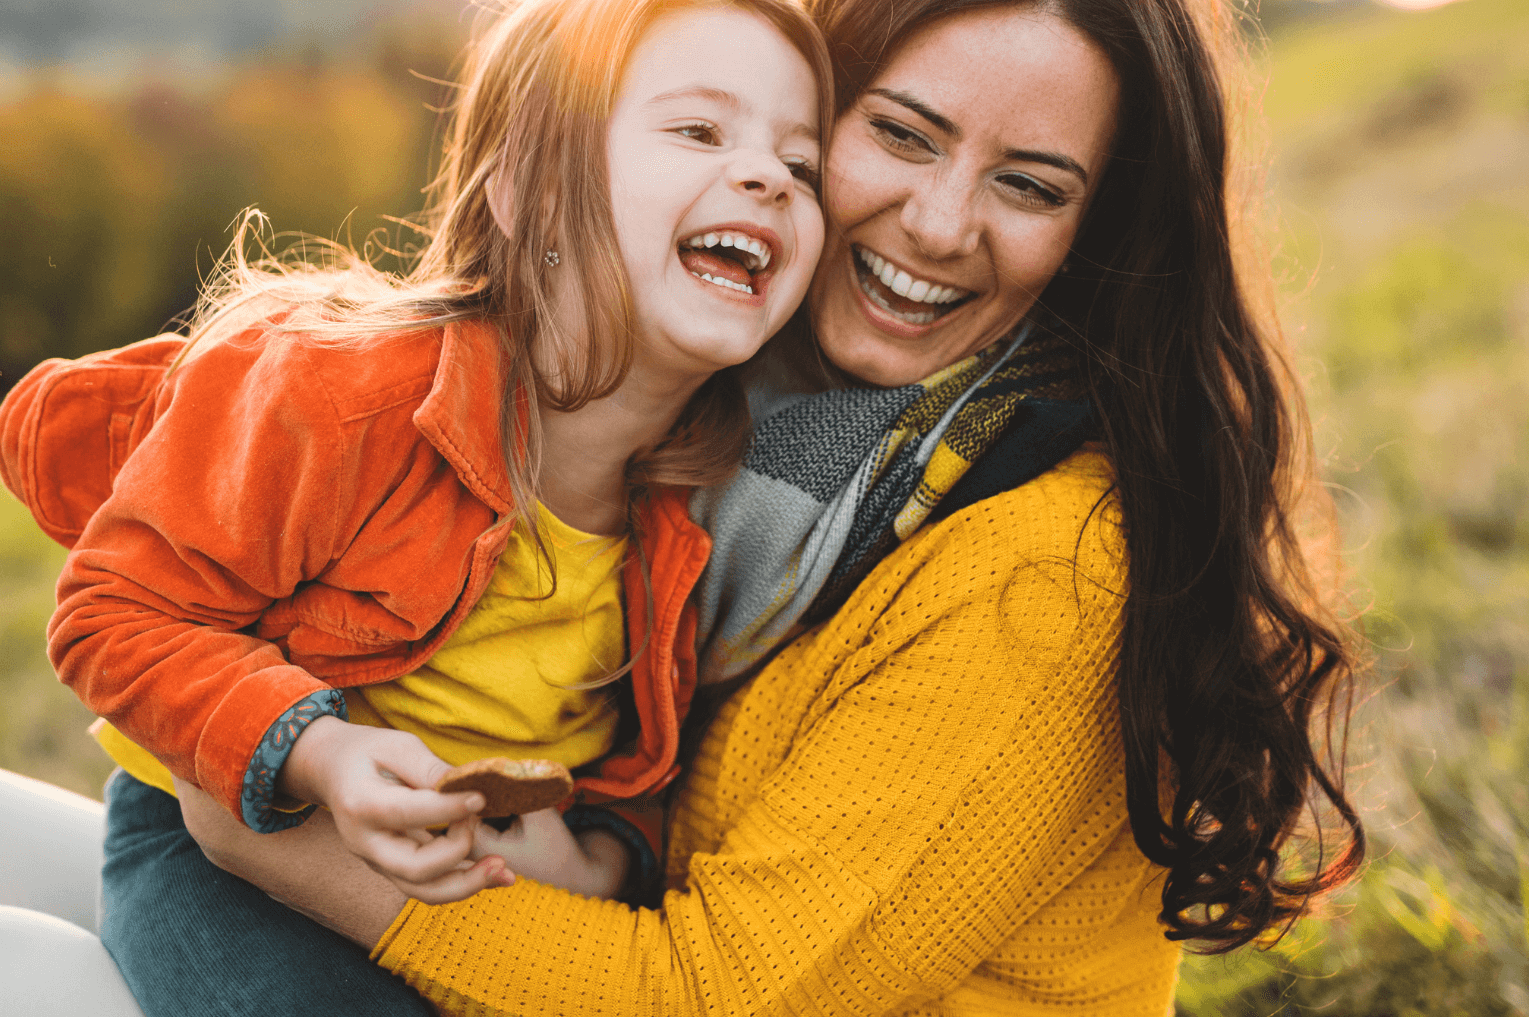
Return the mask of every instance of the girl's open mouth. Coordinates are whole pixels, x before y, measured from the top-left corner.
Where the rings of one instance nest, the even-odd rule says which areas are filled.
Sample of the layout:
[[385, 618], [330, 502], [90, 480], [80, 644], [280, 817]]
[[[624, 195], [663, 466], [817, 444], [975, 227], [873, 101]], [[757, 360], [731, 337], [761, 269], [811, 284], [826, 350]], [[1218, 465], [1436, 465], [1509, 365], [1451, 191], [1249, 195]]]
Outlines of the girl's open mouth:
[[932, 324], [970, 300], [975, 294], [971, 291], [916, 277], [870, 250], [858, 245], [852, 245], [852, 258], [859, 286], [869, 301], [898, 321], [911, 326], [926, 326]]
[[780, 258], [779, 240], [768, 232], [757, 227], [718, 226], [680, 241], [678, 250], [680, 261], [691, 274], [705, 282], [747, 296], [762, 296], [775, 271], [772, 267]]

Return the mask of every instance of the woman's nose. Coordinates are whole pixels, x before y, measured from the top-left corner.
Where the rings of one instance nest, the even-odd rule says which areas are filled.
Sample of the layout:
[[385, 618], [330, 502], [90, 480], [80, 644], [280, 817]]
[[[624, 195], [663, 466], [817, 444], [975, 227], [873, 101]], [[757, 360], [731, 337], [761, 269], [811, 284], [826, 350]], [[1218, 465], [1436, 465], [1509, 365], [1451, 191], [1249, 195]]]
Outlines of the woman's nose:
[[900, 218], [903, 229], [927, 257], [938, 260], [971, 255], [976, 249], [980, 230], [976, 207], [976, 188], [953, 174], [937, 174], [927, 185], [911, 192], [904, 201]]
[[795, 192], [795, 180], [787, 166], [774, 153], [750, 149], [740, 149], [731, 167], [732, 185], [762, 203], [790, 204]]

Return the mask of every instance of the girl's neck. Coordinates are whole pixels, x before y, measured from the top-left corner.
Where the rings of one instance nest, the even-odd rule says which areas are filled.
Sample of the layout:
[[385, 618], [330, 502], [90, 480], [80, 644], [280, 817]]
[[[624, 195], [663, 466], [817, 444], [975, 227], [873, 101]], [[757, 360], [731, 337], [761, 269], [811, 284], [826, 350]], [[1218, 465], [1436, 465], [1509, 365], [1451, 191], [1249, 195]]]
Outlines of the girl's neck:
[[627, 465], [636, 451], [656, 445], [667, 435], [691, 396], [705, 380], [705, 375], [677, 377], [670, 372], [654, 372], [635, 362], [617, 391], [571, 412], [541, 408], [542, 446], [539, 498], [551, 513], [568, 525], [591, 534], [616, 535], [626, 531]]

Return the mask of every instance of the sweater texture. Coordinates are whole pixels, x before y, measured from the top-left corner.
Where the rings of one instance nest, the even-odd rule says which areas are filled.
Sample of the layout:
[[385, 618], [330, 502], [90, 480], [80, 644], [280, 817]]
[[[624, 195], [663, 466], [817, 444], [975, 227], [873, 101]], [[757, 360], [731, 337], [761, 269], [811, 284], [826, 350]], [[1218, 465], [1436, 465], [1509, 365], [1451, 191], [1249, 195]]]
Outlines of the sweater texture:
[[670, 815], [667, 892], [658, 911], [589, 900], [527, 881], [438, 908], [411, 901], [379, 942], [373, 955], [448, 1015], [848, 1014], [1161, 1016], [1170, 1012], [1180, 952], [1158, 923], [1162, 872], [1139, 853], [1127, 823], [1123, 748], [1114, 681], [1126, 580], [1123, 538], [1106, 458], [1088, 448], [1030, 483], [968, 507], [908, 539], [877, 567], [832, 619], [793, 643], [727, 703], [709, 729]]

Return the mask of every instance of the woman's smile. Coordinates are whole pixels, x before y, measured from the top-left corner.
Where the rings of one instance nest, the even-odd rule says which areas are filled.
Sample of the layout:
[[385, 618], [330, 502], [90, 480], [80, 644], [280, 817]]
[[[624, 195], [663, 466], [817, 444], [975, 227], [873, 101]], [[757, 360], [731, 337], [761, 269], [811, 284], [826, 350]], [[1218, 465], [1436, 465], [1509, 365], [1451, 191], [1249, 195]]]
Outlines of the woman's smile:
[[851, 244], [850, 252], [856, 279], [861, 295], [894, 323], [913, 329], [922, 329], [933, 325], [969, 301], [974, 295], [972, 291], [943, 283], [935, 278], [914, 274], [894, 261], [867, 247]]

